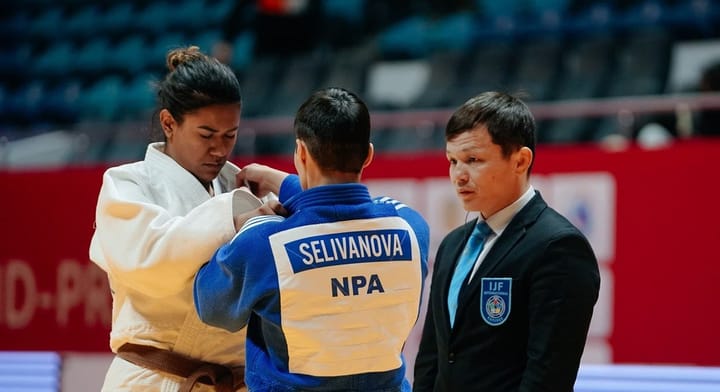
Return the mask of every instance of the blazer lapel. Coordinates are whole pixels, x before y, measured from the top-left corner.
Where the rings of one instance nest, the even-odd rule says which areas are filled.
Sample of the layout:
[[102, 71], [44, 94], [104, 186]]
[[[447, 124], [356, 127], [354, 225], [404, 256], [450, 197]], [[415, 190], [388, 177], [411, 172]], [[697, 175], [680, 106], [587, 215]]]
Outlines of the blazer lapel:
[[[495, 268], [500, 264], [505, 257], [525, 235], [527, 227], [532, 225], [537, 219], [539, 215], [547, 206], [537, 190], [535, 195], [526, 206], [521, 209], [512, 219], [509, 224], [495, 243], [480, 265], [473, 278], [465, 288], [461, 291], [458, 306], [459, 310], [465, 303], [475, 296], [481, 286], [482, 277], [490, 275]], [[462, 314], [458, 309], [457, 315]]]

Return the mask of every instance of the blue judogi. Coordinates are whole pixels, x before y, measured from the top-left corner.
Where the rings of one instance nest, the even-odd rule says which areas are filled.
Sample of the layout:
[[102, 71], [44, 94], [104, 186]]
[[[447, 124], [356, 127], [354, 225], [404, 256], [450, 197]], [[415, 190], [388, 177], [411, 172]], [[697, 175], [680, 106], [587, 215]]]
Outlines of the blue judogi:
[[366, 187], [358, 183], [328, 185], [302, 190], [297, 176], [286, 177], [280, 190], [280, 200], [291, 215], [287, 218], [267, 216], [250, 219], [232, 241], [219, 249], [210, 261], [197, 274], [194, 291], [196, 308], [203, 322], [232, 331], [248, 326], [246, 366], [246, 381], [251, 391], [321, 391], [338, 390], [393, 391], [409, 390], [402, 355], [402, 348], [418, 316], [423, 282], [427, 272], [429, 227], [418, 212], [390, 198], [371, 198]]

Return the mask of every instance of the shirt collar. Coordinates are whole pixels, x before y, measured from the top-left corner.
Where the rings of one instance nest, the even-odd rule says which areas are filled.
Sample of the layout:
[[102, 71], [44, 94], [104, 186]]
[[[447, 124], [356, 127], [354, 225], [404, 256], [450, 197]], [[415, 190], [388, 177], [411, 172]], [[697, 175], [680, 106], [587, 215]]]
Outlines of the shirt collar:
[[530, 185], [524, 194], [519, 197], [516, 201], [489, 217], [485, 221], [493, 231], [495, 235], [499, 236], [509, 224], [513, 217], [532, 199], [535, 194], [534, 186]]

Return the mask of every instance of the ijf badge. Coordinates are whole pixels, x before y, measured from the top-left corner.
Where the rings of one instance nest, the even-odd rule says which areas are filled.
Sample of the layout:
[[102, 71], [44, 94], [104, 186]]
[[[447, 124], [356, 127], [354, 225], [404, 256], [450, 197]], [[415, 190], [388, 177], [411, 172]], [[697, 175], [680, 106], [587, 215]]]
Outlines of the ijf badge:
[[480, 310], [483, 320], [488, 324], [492, 326], [498, 326], [505, 322], [509, 316], [511, 308], [511, 294], [512, 278], [482, 278], [482, 287], [480, 303]]

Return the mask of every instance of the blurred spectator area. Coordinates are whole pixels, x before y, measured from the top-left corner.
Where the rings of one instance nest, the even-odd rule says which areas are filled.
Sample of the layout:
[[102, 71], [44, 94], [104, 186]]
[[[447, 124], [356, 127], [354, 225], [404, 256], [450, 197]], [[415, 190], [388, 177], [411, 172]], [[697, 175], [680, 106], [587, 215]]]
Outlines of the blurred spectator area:
[[[289, 118], [314, 89], [339, 85], [359, 93], [376, 116], [374, 141], [378, 150], [410, 152], [443, 148], [443, 126], [451, 110], [479, 91], [498, 90], [521, 94], [537, 113], [539, 143], [558, 144], [603, 142], [614, 137], [637, 138], [642, 127], [658, 121], [672, 137], [680, 136], [666, 118], [683, 102], [671, 99], [697, 93], [702, 70], [720, 59], [720, 3], [710, 0], [431, 0], [400, 2], [373, 0], [120, 0], [115, 2], [30, 0], [8, 4], [0, 17], [0, 138], [3, 163], [11, 162], [25, 151], [9, 152], [34, 137], [58, 138], [76, 143], [58, 158], [59, 162], [86, 163], [141, 159], [153, 120], [155, 99], [151, 84], [165, 74], [165, 54], [174, 47], [195, 45], [227, 62], [239, 76], [244, 91], [243, 126], [236, 155], [288, 154], [293, 150]], [[694, 97], [691, 107], [720, 107], [716, 99]], [[224, 42], [229, 51], [218, 51]]]

